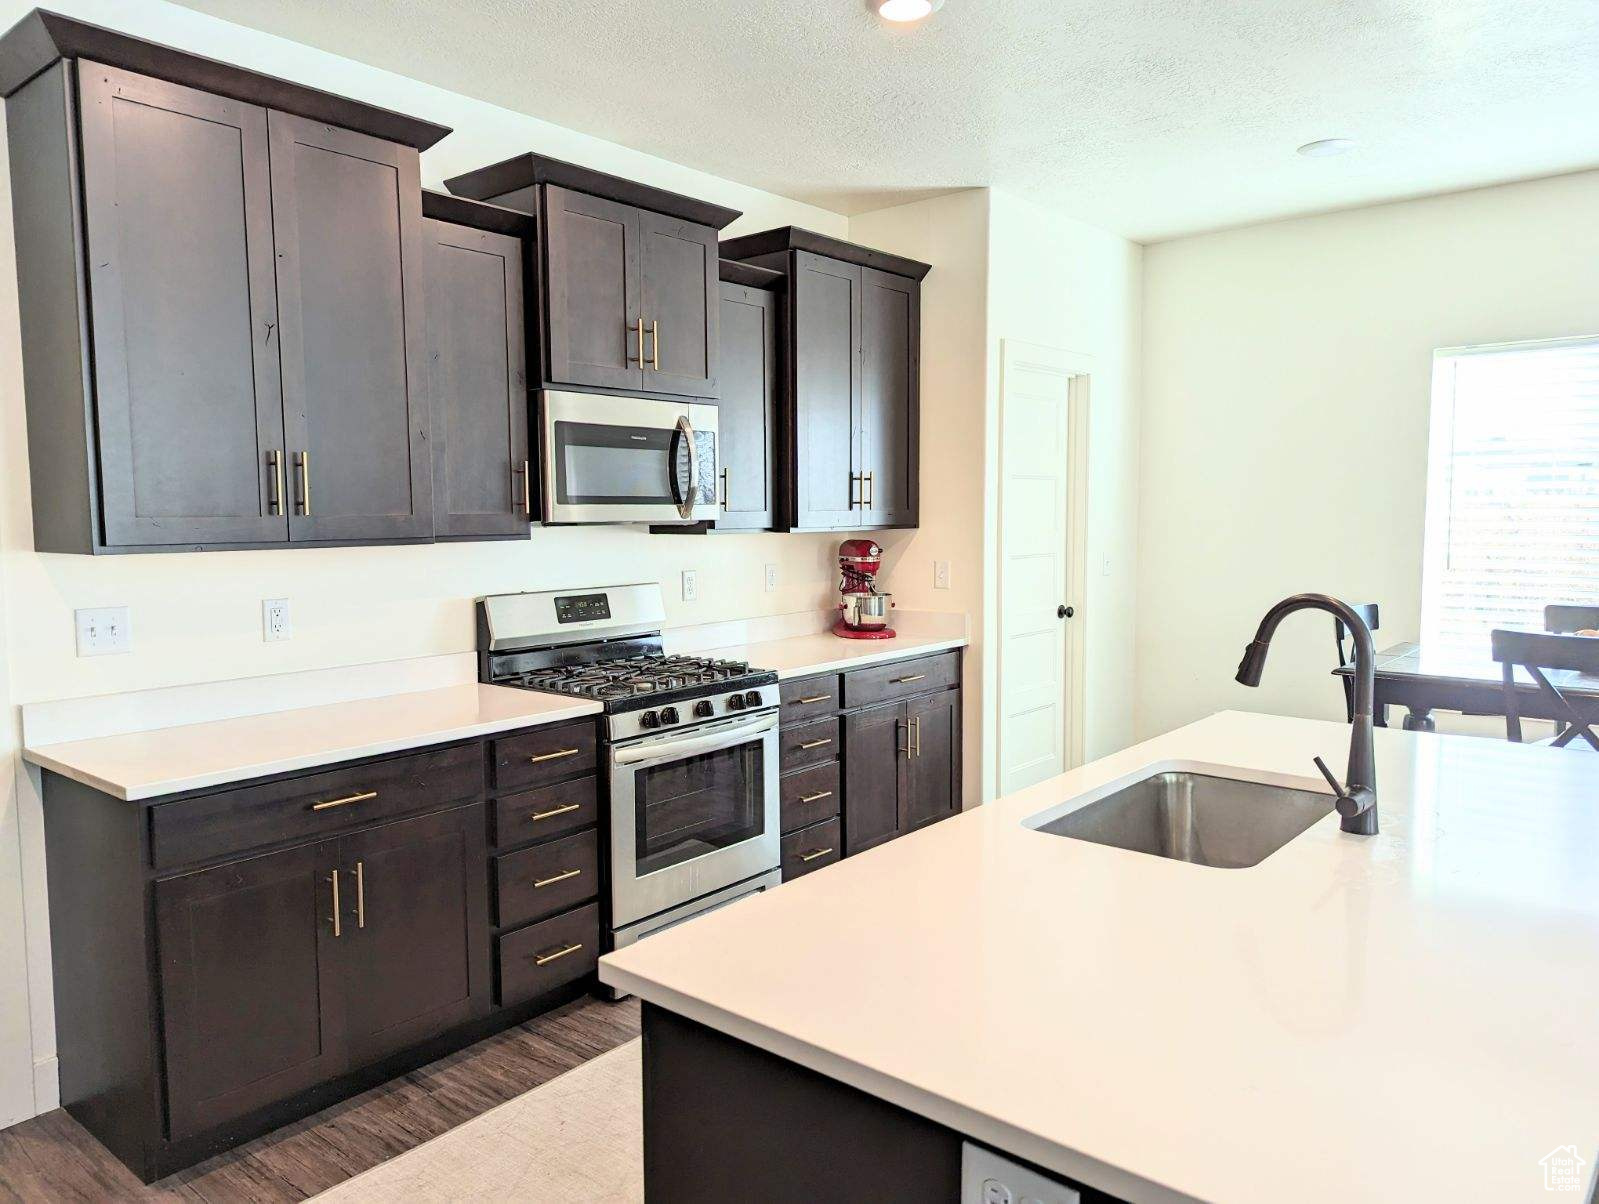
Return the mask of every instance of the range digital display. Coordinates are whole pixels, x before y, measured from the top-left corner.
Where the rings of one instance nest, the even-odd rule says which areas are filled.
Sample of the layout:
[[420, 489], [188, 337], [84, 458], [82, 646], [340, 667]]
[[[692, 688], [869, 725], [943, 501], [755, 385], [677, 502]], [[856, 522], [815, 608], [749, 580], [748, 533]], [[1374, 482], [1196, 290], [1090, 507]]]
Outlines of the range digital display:
[[611, 613], [607, 594], [602, 593], [580, 595], [558, 596], [555, 600], [556, 621], [562, 624], [611, 619]]

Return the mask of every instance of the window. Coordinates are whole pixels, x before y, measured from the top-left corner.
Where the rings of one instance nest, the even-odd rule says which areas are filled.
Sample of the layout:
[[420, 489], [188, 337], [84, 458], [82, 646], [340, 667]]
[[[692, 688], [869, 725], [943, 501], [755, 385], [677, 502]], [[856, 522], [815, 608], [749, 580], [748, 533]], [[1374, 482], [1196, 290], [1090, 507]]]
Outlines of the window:
[[1542, 608], [1549, 603], [1599, 604], [1599, 337], [1437, 352], [1434, 365], [1423, 581], [1422, 638], [1424, 646], [1478, 660], [1488, 659], [1489, 631], [1496, 627], [1542, 628]]

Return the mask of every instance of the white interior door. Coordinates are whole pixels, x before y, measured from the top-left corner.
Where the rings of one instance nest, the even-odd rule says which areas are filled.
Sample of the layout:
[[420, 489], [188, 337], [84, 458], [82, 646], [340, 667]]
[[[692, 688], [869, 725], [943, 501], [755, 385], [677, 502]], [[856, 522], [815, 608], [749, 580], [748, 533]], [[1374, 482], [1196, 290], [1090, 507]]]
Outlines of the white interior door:
[[1060, 607], [1076, 605], [1068, 595], [1072, 486], [1071, 407], [1073, 374], [1067, 353], [1011, 340], [1002, 341], [999, 544], [998, 789], [1001, 796], [1060, 773], [1069, 767], [1068, 662], [1069, 625], [1078, 619], [1060, 616]]

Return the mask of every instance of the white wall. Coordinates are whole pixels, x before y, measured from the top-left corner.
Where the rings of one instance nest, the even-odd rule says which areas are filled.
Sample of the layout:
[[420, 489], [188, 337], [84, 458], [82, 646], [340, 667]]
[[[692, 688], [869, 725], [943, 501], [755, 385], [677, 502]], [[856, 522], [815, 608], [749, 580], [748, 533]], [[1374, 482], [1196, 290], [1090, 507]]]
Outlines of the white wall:
[[[920, 524], [918, 530], [882, 533], [886, 582], [899, 606], [916, 609], [966, 612], [972, 623], [972, 642], [965, 656], [963, 687], [963, 770], [966, 804], [974, 806], [983, 795], [983, 731], [986, 649], [982, 631], [986, 382], [985, 337], [989, 270], [988, 249], [989, 192], [971, 190], [852, 217], [850, 239], [936, 265], [922, 285], [922, 371], [920, 465]], [[941, 559], [950, 561], [950, 589], [934, 589], [934, 564]]]
[[[1132, 743], [1138, 484], [1142, 248], [1120, 237], [1044, 209], [1009, 194], [995, 190], [990, 203], [990, 277], [988, 311], [989, 478], [996, 480], [1000, 339], [1016, 339], [1073, 353], [1090, 364], [1086, 577], [1074, 620], [1085, 643], [1084, 752], [1090, 761]], [[998, 532], [989, 541], [986, 579], [997, 582]], [[999, 611], [991, 604], [985, 612], [991, 629]]]
[[1328, 718], [1342, 717], [1342, 694], [1326, 673], [1333, 662], [1331, 620], [1304, 614], [1287, 621], [1275, 642], [1262, 687], [1252, 691], [1232, 683], [1237, 662], [1262, 612], [1281, 596], [1307, 589], [1382, 607], [1378, 646], [1416, 637], [1419, 617], [1431, 354], [1436, 347], [1599, 333], [1599, 171], [1246, 228], [1158, 244], [1144, 252], [1145, 353], [1137, 639], [1138, 733], [1154, 735], [1226, 706]]
[[[37, 556], [32, 545], [12, 232], [8, 215], [0, 223], [0, 531], [8, 672], [0, 689], [0, 710], [39, 700], [469, 650], [473, 640], [470, 600], [475, 594], [660, 578], [667, 586], [669, 621], [673, 625], [815, 609], [832, 598], [836, 536], [653, 537], [630, 529], [536, 530], [528, 543], [100, 557]], [[62, 0], [51, 7], [148, 38], [451, 125], [457, 131], [423, 156], [423, 183], [436, 186], [448, 175], [534, 149], [741, 209], [734, 233], [793, 223], [838, 236], [848, 233], [844, 218], [157, 0]], [[36, 783], [15, 761], [15, 721], [0, 734], [0, 781], [16, 781], [20, 803], [0, 789], [0, 1126], [20, 1117], [18, 1084], [34, 1078], [52, 1083], [53, 1034]], [[74, 655], [72, 610], [108, 604], [131, 606], [134, 650], [128, 655], [81, 660]], [[16, 1037], [30, 1021], [19, 950], [25, 929], [17, 913], [19, 828], [34, 992], [32, 1053]], [[265, 645], [260, 638], [260, 599], [287, 595], [291, 602], [294, 638]], [[699, 570], [699, 602], [678, 602], [677, 573], [688, 566]], [[33, 7], [27, 0], [0, 0], [0, 26], [8, 27]], [[0, 155], [0, 213], [10, 213], [9, 174]], [[780, 589], [764, 593], [763, 565], [779, 565]], [[48, 1094], [35, 1102], [40, 1110], [54, 1105]]]

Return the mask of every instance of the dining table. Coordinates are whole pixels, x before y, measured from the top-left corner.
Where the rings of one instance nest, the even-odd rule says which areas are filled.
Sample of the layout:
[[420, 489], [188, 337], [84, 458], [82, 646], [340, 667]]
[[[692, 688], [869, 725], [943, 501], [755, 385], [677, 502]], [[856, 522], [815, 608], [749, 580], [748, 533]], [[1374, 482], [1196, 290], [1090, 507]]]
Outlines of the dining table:
[[[1404, 707], [1403, 728], [1408, 731], [1436, 731], [1433, 710], [1445, 710], [1470, 715], [1504, 715], [1506, 708], [1501, 665], [1489, 657], [1486, 646], [1481, 657], [1451, 649], [1428, 649], [1415, 642], [1402, 642], [1377, 652], [1375, 668], [1375, 723], [1387, 727], [1389, 707]], [[1565, 697], [1580, 710], [1599, 712], [1599, 675], [1551, 670], [1546, 675]], [[1522, 718], [1555, 720], [1562, 717], [1519, 666], [1516, 671], [1519, 708]], [[1353, 679], [1353, 664], [1334, 669], [1334, 676]]]

